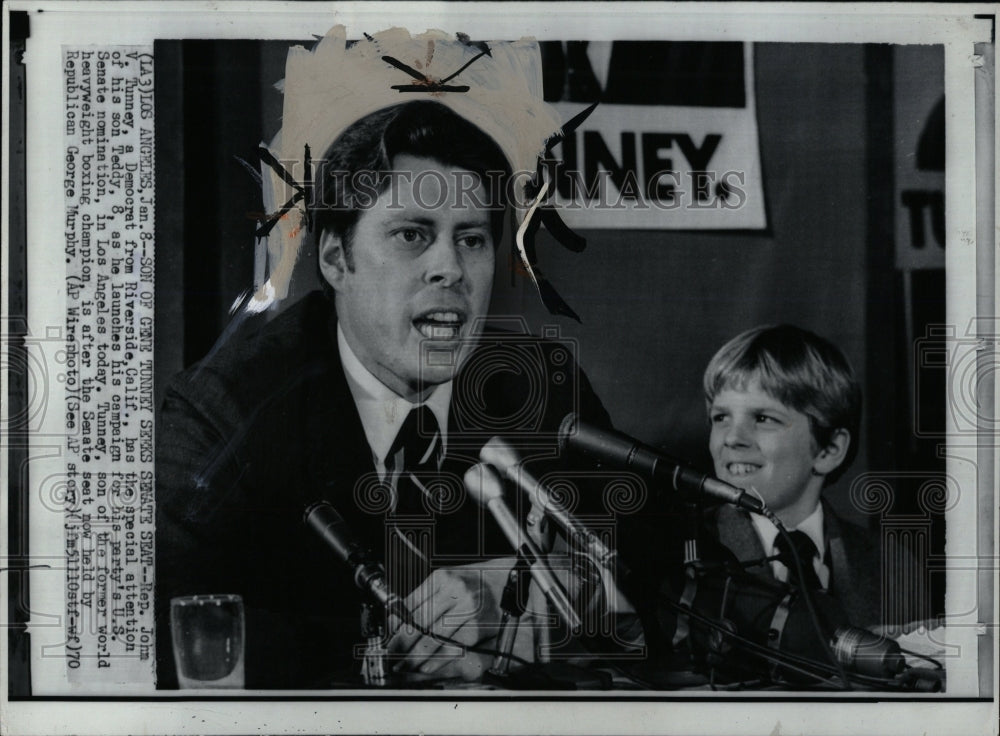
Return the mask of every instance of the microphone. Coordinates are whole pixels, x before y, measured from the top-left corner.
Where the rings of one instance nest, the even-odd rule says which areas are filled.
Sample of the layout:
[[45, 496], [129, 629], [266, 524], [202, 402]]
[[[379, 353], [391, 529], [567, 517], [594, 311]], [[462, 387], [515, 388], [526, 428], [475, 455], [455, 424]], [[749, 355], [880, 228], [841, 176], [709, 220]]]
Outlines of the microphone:
[[543, 509], [546, 514], [562, 527], [569, 537], [587, 552], [592, 559], [607, 569], [628, 573], [617, 568], [624, 565], [617, 560], [617, 552], [607, 547], [603, 540], [582, 524], [564, 506], [554, 499], [546, 487], [521, 466], [521, 457], [509, 444], [499, 437], [492, 437], [483, 447], [480, 452], [481, 461], [492, 466], [522, 489], [536, 507]]
[[[761, 619], [748, 621], [748, 626], [763, 643], [776, 647], [782, 652], [823, 663], [833, 660], [833, 664], [845, 672], [880, 679], [891, 679], [905, 670], [906, 662], [900, 646], [896, 641], [851, 624], [840, 604], [827, 593], [816, 591], [817, 600], [822, 600], [824, 604], [818, 630], [811, 619], [803, 596], [799, 596], [782, 613], [780, 604], [775, 610], [768, 628], [760, 628]], [[775, 631], [775, 619], [780, 617], [782, 621]], [[776, 635], [777, 641], [771, 639]]]
[[836, 628], [831, 641], [831, 646], [835, 656], [842, 664], [855, 673], [878, 678], [890, 678], [903, 672], [906, 667], [905, 659], [900, 646], [896, 641], [875, 634], [867, 630], [847, 625]]
[[544, 555], [532, 539], [521, 528], [504, 500], [500, 478], [487, 466], [478, 463], [465, 472], [464, 481], [470, 494], [476, 502], [490, 510], [501, 529], [519, 556], [527, 562], [533, 577], [549, 601], [572, 631], [581, 627], [581, 620], [570, 603], [567, 595], [546, 562]]
[[405, 623], [415, 625], [412, 615], [398, 596], [390, 590], [386, 578], [386, 572], [382, 563], [368, 559], [368, 551], [360, 546], [352, 534], [345, 520], [328, 501], [320, 500], [311, 504], [305, 509], [303, 521], [332, 549], [339, 559], [352, 569], [355, 584], [368, 596]]
[[570, 413], [562, 421], [559, 431], [559, 443], [561, 451], [569, 447], [615, 466], [633, 470], [654, 481], [667, 484], [676, 491], [700, 493], [756, 513], [763, 513], [764, 505], [761, 500], [732, 485], [698, 472], [690, 468], [623, 433], [595, 428], [579, 419], [576, 413]]

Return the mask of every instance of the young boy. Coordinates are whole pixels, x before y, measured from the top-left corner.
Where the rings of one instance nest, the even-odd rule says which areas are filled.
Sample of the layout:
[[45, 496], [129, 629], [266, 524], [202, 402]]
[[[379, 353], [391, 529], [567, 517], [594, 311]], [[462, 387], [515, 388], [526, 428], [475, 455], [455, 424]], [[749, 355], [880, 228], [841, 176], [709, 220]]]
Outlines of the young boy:
[[[729, 341], [713, 357], [704, 373], [704, 388], [711, 426], [710, 449], [718, 478], [760, 496], [790, 532], [798, 531], [796, 543], [802, 564], [805, 584], [817, 586], [837, 599], [855, 627], [883, 624], [881, 553], [879, 535], [840, 519], [820, 498], [823, 488], [839, 478], [856, 455], [861, 411], [861, 391], [849, 363], [835, 346], [815, 334], [791, 325], [752, 328]], [[777, 529], [767, 518], [723, 505], [712, 519], [720, 541], [742, 561], [758, 560], [783, 554]], [[795, 573], [775, 559], [768, 565], [748, 569], [784, 581]]]

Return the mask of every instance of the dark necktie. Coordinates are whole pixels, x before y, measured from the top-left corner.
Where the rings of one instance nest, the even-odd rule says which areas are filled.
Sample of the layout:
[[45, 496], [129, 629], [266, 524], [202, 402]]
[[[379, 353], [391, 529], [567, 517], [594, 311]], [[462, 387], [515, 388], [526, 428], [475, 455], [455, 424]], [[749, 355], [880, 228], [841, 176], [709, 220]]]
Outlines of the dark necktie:
[[440, 447], [439, 425], [433, 413], [425, 404], [412, 409], [404, 421], [390, 450], [389, 457], [396, 460], [399, 450], [402, 449], [402, 465], [396, 481], [396, 493], [397, 499], [395, 510], [396, 516], [426, 515], [423, 499], [424, 494], [418, 483], [427, 484], [430, 476], [436, 471]]
[[396, 505], [389, 519], [390, 525], [387, 537], [386, 564], [391, 587], [400, 595], [405, 595], [418, 585], [430, 572], [431, 540], [431, 522], [422, 486], [433, 486], [432, 478], [436, 471], [441, 441], [438, 423], [432, 411], [425, 404], [412, 409], [404, 421], [390, 450], [387, 461], [399, 462], [399, 453], [402, 449], [402, 461], [395, 485]]
[[780, 534], [776, 537], [774, 545], [778, 552], [778, 561], [782, 562], [788, 569], [788, 582], [799, 587], [807, 587], [814, 590], [823, 589], [815, 569], [814, 560], [818, 553], [817, 547], [809, 536], [804, 531], [794, 530], [788, 534], [794, 545], [801, 563], [804, 579], [799, 581], [795, 562], [786, 538]]

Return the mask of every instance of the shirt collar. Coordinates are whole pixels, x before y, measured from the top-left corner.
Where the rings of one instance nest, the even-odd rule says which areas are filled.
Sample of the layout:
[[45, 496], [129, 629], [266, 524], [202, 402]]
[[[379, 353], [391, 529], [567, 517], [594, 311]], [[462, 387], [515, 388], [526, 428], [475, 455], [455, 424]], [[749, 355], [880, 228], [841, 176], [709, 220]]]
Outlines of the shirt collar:
[[[340, 357], [351, 393], [358, 410], [369, 446], [373, 454], [376, 466], [384, 468], [388, 453], [402, 425], [412, 408], [419, 406], [401, 397], [380, 381], [363, 365], [349, 345], [339, 324], [337, 328], [337, 340]], [[452, 390], [452, 382], [448, 381], [437, 386], [423, 403], [430, 408], [438, 422], [443, 450], [447, 448], [448, 415]]]
[[[816, 509], [795, 528], [807, 534], [816, 546], [822, 559], [825, 549], [824, 528], [824, 514], [822, 504], [817, 504]], [[768, 555], [772, 554], [775, 540], [778, 534], [778, 530], [770, 520], [760, 514], [749, 514], [762, 544], [763, 548]]]

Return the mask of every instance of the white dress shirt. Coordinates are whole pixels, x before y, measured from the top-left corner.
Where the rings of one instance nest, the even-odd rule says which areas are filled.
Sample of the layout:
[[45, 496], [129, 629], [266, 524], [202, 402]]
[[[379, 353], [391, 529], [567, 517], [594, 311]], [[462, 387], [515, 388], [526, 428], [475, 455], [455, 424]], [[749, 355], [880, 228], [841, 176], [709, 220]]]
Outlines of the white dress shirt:
[[[380, 478], [384, 480], [389, 466], [387, 455], [410, 411], [421, 404], [415, 404], [401, 397], [380, 381], [362, 364], [348, 344], [341, 328], [338, 323], [337, 338], [340, 357], [351, 393], [358, 410], [375, 466]], [[452, 390], [452, 381], [437, 386], [423, 402], [433, 413], [438, 423], [442, 450], [438, 457], [443, 456], [447, 446], [448, 414]], [[398, 472], [403, 462], [394, 462], [390, 465]]]
[[[817, 504], [816, 509], [794, 529], [806, 533], [816, 546], [817, 554], [813, 559], [812, 563], [823, 589], [829, 589], [830, 571], [823, 559], [825, 547], [824, 528], [824, 514], [822, 504]], [[760, 514], [750, 514], [753, 523], [763, 548], [770, 557], [779, 553], [774, 544], [778, 535], [778, 530], [770, 520]], [[782, 562], [775, 560], [770, 563], [775, 578], [783, 582], [787, 581], [789, 573], [788, 569]], [[807, 560], [802, 560], [803, 565], [808, 564]]]

